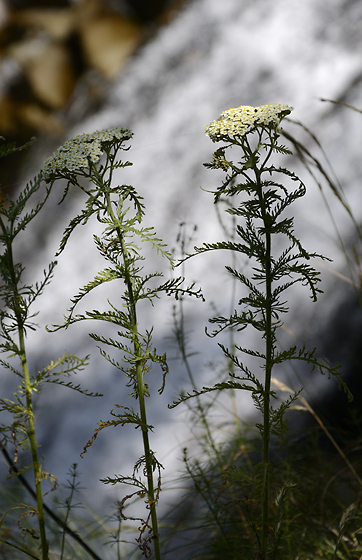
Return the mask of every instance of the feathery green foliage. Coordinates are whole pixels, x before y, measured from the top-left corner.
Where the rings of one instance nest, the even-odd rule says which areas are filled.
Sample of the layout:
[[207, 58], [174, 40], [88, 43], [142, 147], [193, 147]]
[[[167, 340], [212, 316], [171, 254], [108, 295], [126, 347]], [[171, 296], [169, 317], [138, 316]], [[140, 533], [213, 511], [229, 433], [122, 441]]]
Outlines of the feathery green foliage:
[[[0, 201], [0, 242], [1, 246], [0, 263], [0, 297], [2, 305], [0, 311], [0, 351], [6, 355], [6, 359], [1, 359], [1, 365], [18, 377], [18, 387], [12, 398], [0, 398], [0, 411], [8, 413], [12, 418], [12, 422], [0, 426], [1, 446], [4, 451], [9, 444], [15, 447], [15, 458], [17, 459], [19, 447], [25, 450], [30, 449], [31, 463], [19, 469], [12, 469], [11, 476], [20, 476], [27, 470], [32, 469], [35, 485], [36, 507], [25, 504], [13, 507], [20, 509], [19, 526], [31, 540], [40, 539], [42, 560], [48, 560], [48, 543], [45, 524], [42, 486], [44, 479], [56, 486], [56, 478], [44, 470], [38, 456], [38, 446], [35, 431], [34, 396], [40, 393], [43, 383], [58, 383], [85, 393], [79, 386], [63, 379], [82, 370], [87, 362], [87, 358], [82, 359], [66, 354], [44, 367], [42, 371], [32, 373], [27, 358], [26, 336], [28, 330], [36, 330], [37, 326], [34, 320], [36, 313], [32, 312], [34, 302], [41, 296], [52, 278], [56, 262], [51, 262], [43, 274], [43, 278], [31, 285], [23, 280], [24, 266], [15, 260], [17, 245], [22, 240], [28, 225], [42, 210], [50, 194], [51, 187], [42, 188], [42, 175], [40, 174], [27, 185], [14, 201], [6, 198]], [[1, 146], [1, 156], [7, 155], [20, 149], [11, 144]], [[19, 547], [7, 541], [8, 546], [14, 546], [29, 556], [37, 558], [28, 547]], [[38, 527], [23, 525], [23, 520], [31, 519], [38, 520]], [[33, 205], [33, 198], [43, 188], [41, 199]], [[3, 521], [8, 511], [1, 516]]]
[[[255, 483], [260, 490], [260, 521], [254, 520], [258, 553], [261, 560], [275, 557], [279, 546], [276, 528], [270, 525], [270, 500], [269, 493], [271, 470], [269, 449], [272, 434], [284, 442], [286, 437], [285, 413], [297, 399], [300, 391], [290, 395], [285, 401], [275, 407], [276, 393], [270, 387], [275, 366], [294, 360], [306, 362], [312, 370], [317, 369], [322, 373], [337, 377], [340, 387], [349, 394], [338, 369], [329, 366], [318, 359], [314, 350], [294, 346], [285, 351], [278, 351], [277, 334], [282, 325], [281, 315], [288, 311], [288, 304], [284, 293], [294, 284], [299, 282], [308, 287], [313, 301], [317, 300], [320, 279], [319, 274], [310, 263], [313, 258], [326, 259], [323, 255], [308, 252], [294, 234], [294, 219], [287, 209], [305, 195], [306, 189], [301, 180], [291, 171], [273, 162], [273, 154], [290, 155], [290, 150], [279, 142], [280, 134], [280, 121], [293, 109], [286, 106], [271, 105], [254, 108], [242, 107], [226, 111], [205, 130], [214, 142], [222, 142], [223, 146], [215, 151], [211, 163], [205, 164], [207, 168], [225, 171], [225, 178], [214, 193], [215, 204], [226, 198], [231, 203], [226, 212], [237, 220], [235, 233], [238, 240], [222, 241], [195, 248], [195, 255], [216, 250], [230, 251], [246, 256], [251, 265], [251, 275], [247, 275], [227, 265], [227, 272], [244, 287], [245, 295], [239, 300], [237, 309], [227, 317], [219, 316], [209, 321], [217, 327], [208, 335], [214, 337], [226, 329], [235, 329], [238, 333], [250, 327], [259, 332], [264, 342], [264, 352], [243, 347], [240, 343], [235, 343], [231, 350], [219, 344], [227, 360], [235, 366], [227, 380], [180, 397], [172, 406], [201, 394], [228, 389], [242, 390], [250, 392], [255, 408], [262, 414], [262, 421], [256, 424], [262, 438], [262, 460], [256, 471]], [[253, 356], [258, 367], [255, 371], [242, 362], [242, 355]], [[262, 379], [257, 371], [261, 371], [263, 375]]]
[[[61, 158], [56, 154], [46, 162], [44, 178], [53, 184], [57, 179], [66, 178], [68, 188], [72, 185], [79, 187], [86, 193], [85, 207], [80, 214], [70, 221], [60, 245], [59, 254], [63, 251], [76, 225], [87, 223], [93, 215], [104, 227], [102, 236], [92, 236], [100, 254], [109, 264], [76, 294], [63, 324], [54, 326], [53, 330], [68, 328], [71, 324], [89, 319], [111, 323], [116, 327], [116, 338], [94, 333], [89, 334], [100, 346], [101, 355], [113, 366], [125, 374], [132, 396], [138, 401], [139, 411], [117, 404], [119, 412], [111, 411], [112, 419], [100, 422], [92, 437], [85, 446], [82, 456], [93, 443], [101, 430], [108, 427], [123, 426], [130, 424], [141, 430], [144, 452], [136, 463], [131, 476], [120, 475], [110, 476], [101, 479], [106, 484], [122, 483], [134, 487], [135, 491], [120, 503], [120, 516], [127, 520], [124, 510], [125, 505], [133, 496], [144, 497], [148, 513], [145, 519], [137, 519], [141, 524], [139, 537], [136, 539], [143, 554], [150, 558], [152, 543], [156, 560], [161, 558], [160, 542], [156, 509], [161, 488], [161, 466], [150, 446], [149, 433], [153, 428], [147, 421], [146, 399], [149, 395], [149, 389], [145, 377], [154, 364], [159, 364], [163, 373], [163, 377], [159, 393], [162, 393], [168, 368], [165, 355], [158, 354], [152, 343], [152, 329], [141, 333], [138, 320], [138, 305], [144, 299], [151, 303], [163, 293], [177, 297], [186, 294], [202, 297], [200, 292], [193, 287], [183, 288], [183, 278], [170, 279], [154, 287], [149, 282], [162, 276], [159, 272], [144, 274], [142, 264], [145, 258], [141, 250], [142, 244], [146, 242], [173, 265], [171, 255], [152, 228], [142, 226], [145, 208], [142, 198], [131, 185], [113, 185], [113, 171], [129, 166], [130, 162], [119, 159], [119, 152], [130, 149], [124, 144], [133, 136], [128, 129], [112, 129], [78, 137], [68, 141], [66, 150], [60, 147]], [[120, 292], [117, 304], [108, 301], [109, 308], [101, 311], [95, 309], [81, 314], [76, 314], [77, 305], [84, 297], [103, 284], [117, 280]], [[105, 350], [104, 346], [112, 348], [121, 355], [117, 359]], [[104, 153], [105, 161], [101, 162], [100, 153]], [[85, 186], [80, 180], [87, 180]]]
[[[292, 151], [279, 140], [283, 134], [321, 190], [322, 185], [313, 172], [317, 170], [347, 212], [361, 239], [359, 227], [343, 195], [313, 153], [279, 125], [293, 108], [282, 104], [240, 108], [226, 110], [206, 130], [212, 141], [222, 143], [205, 166], [225, 173], [222, 183], [213, 194], [217, 212], [224, 203], [231, 227], [224, 227], [225, 240], [203, 244], [181, 260], [182, 276], [165, 280], [161, 271], [145, 272], [144, 243], [164, 258], [172, 270], [176, 262], [153, 228], [144, 226], [145, 202], [132, 185], [115, 184], [114, 172], [132, 165], [119, 156], [128, 151], [132, 133], [124, 127], [84, 134], [65, 142], [45, 163], [42, 172], [21, 191], [16, 200], [0, 201], [0, 297], [2, 304], [0, 315], [0, 365], [18, 380], [18, 388], [11, 399], [1, 395], [0, 411], [12, 419], [0, 427], [2, 452], [10, 468], [9, 478], [19, 482], [37, 503], [29, 506], [17, 490], [0, 520], [0, 552], [5, 558], [68, 559], [75, 557], [101, 559], [90, 545], [90, 539], [114, 543], [117, 560], [121, 560], [125, 532], [136, 523], [138, 552], [146, 558], [177, 557], [176, 551], [167, 550], [167, 539], [160, 540], [158, 512], [162, 466], [151, 447], [150, 436], [155, 427], [148, 420], [147, 399], [151, 392], [149, 379], [155, 364], [161, 369], [159, 394], [164, 389], [168, 366], [166, 355], [158, 352], [152, 343], [153, 326], [141, 329], [141, 303], [156, 305], [162, 294], [173, 297], [174, 337], [192, 389], [175, 400], [170, 409], [185, 401], [193, 418], [194, 433], [202, 452], [193, 459], [186, 448], [183, 455], [186, 477], [194, 483], [195, 495], [183, 498], [181, 530], [193, 536], [183, 557], [192, 559], [309, 560], [320, 558], [351, 560], [362, 555], [359, 533], [362, 519], [360, 497], [362, 484], [355, 441], [342, 449], [299, 390], [290, 390], [274, 374], [282, 367], [302, 366], [336, 379], [340, 388], [351, 398], [339, 369], [318, 358], [317, 350], [298, 343], [286, 349], [279, 346], [279, 333], [289, 308], [288, 290], [297, 283], [307, 287], [314, 302], [321, 291], [319, 274], [313, 266], [313, 259], [327, 260], [325, 256], [307, 251], [294, 232], [293, 208], [305, 196], [306, 186], [289, 168], [278, 163]], [[84, 524], [81, 534], [70, 525], [74, 499], [80, 488], [76, 464], [69, 470], [68, 497], [53, 502], [53, 509], [43, 501], [43, 487], [46, 480], [54, 487], [57, 479], [45, 471], [39, 460], [35, 429], [34, 400], [38, 398], [45, 383], [63, 385], [89, 396], [99, 396], [74, 383], [71, 377], [86, 368], [90, 357], [79, 358], [66, 352], [34, 373], [29, 366], [26, 334], [37, 329], [34, 304], [51, 282], [57, 261], [49, 263], [38, 281], [31, 284], [24, 281], [24, 265], [16, 262], [16, 247], [29, 226], [42, 212], [56, 180], [66, 180], [63, 199], [74, 185], [86, 195], [81, 213], [71, 217], [58, 247], [57, 258], [65, 249], [76, 227], [98, 221], [104, 229], [100, 235], [93, 234], [94, 245], [107, 264], [73, 296], [63, 322], [47, 329], [56, 332], [87, 320], [96, 321], [100, 329], [90, 334], [105, 361], [119, 372], [138, 407], [116, 404], [108, 419], [101, 420], [83, 449], [82, 456], [105, 428], [128, 426], [139, 430], [143, 448], [131, 474], [111, 474], [101, 479], [106, 485], [126, 484], [131, 490], [116, 506], [116, 531], [106, 534], [105, 522]], [[238, 289], [240, 296], [228, 313], [215, 312], [206, 334], [212, 339], [222, 333], [229, 335], [229, 343], [219, 343], [224, 363], [216, 383], [198, 388], [185, 330], [184, 297], [190, 295], [203, 298], [196, 286], [184, 287], [185, 266], [189, 258], [217, 251], [227, 252], [232, 259], [225, 269], [233, 282], [232, 301]], [[311, 436], [305, 445], [294, 444], [288, 431], [286, 413], [293, 408], [311, 414], [332, 447], [334, 456], [325, 451], [318, 437]], [[212, 418], [214, 403], [223, 395], [231, 393], [233, 429], [237, 435], [227, 442], [218, 440]], [[240, 390], [250, 395], [258, 417], [251, 437], [236, 415], [236, 402]], [[115, 289], [103, 308], [77, 312], [98, 287], [112, 283]], [[146, 513], [142, 518], [130, 516], [127, 506], [137, 499], [144, 501]], [[256, 349], [242, 342], [246, 331], [254, 331], [261, 341]], [[0, 145], [0, 158], [27, 146]], [[9, 520], [21, 529], [17, 538], [5, 523]], [[190, 241], [183, 232], [180, 236], [183, 255]], [[239, 255], [248, 262], [249, 270], [238, 267]], [[24, 477], [32, 471], [35, 491]], [[25, 460], [27, 448], [32, 456], [29, 465]], [[60, 506], [65, 511], [59, 515], [52, 510]], [[317, 138], [307, 130], [319, 147]]]

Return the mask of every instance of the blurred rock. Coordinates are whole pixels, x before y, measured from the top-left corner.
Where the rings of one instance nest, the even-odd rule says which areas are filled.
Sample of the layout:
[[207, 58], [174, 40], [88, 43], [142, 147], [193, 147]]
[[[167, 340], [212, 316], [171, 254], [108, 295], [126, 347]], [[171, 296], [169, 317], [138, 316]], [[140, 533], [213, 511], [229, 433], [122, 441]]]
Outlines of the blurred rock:
[[5, 96], [0, 99], [0, 129], [2, 134], [8, 139], [13, 139], [13, 130], [20, 130], [23, 132], [17, 135], [20, 143], [27, 141], [31, 137], [34, 130], [46, 135], [59, 136], [64, 132], [64, 128], [60, 120], [54, 114], [35, 103], [27, 103], [15, 102]]
[[49, 9], [37, 9], [26, 9], [19, 11], [13, 12], [11, 19], [12, 24], [14, 25], [37, 29], [45, 31], [52, 37], [57, 40], [63, 40], [67, 38], [75, 26], [75, 14], [74, 9], [70, 8], [60, 9], [53, 8]]
[[138, 21], [145, 22], [149, 22], [157, 18], [161, 14], [165, 11], [169, 4], [171, 4], [170, 0], [154, 0], [151, 2], [148, 0], [125, 0], [125, 3], [128, 7], [130, 12]]
[[[24, 133], [31, 134], [46, 131], [51, 134], [57, 134], [62, 127], [60, 121], [65, 125], [72, 104], [75, 100], [75, 92], [82, 91], [82, 104], [86, 107], [87, 103], [94, 104], [94, 96], [103, 96], [105, 85], [95, 88], [88, 85], [111, 80], [116, 76], [140, 43], [143, 36], [142, 27], [128, 20], [103, 0], [81, 0], [75, 3], [50, 1], [42, 3], [32, 0], [28, 2], [9, 2], [0, 4], [0, 134], [5, 134], [10, 138], [23, 140]], [[100, 80], [94, 79], [94, 72], [99, 74]], [[84, 81], [85, 87], [75, 87]], [[87, 79], [88, 74], [93, 75], [91, 80]], [[73, 120], [76, 115], [71, 111]], [[47, 118], [51, 119], [46, 125]]]
[[44, 109], [37, 104], [33, 103], [24, 103], [18, 107], [18, 119], [22, 122], [31, 130], [37, 129], [41, 133], [48, 136], [59, 136], [64, 133], [64, 127], [59, 118], [51, 112]]
[[[140, 2], [121, 0], [0, 0], [0, 135], [18, 144], [24, 144], [32, 137], [45, 136], [45, 142], [58, 141], [68, 128], [90, 116], [102, 106], [110, 85], [119, 74], [139, 47], [144, 45], [157, 34], [159, 28], [168, 24], [179, 12], [186, 0], [163, 0]], [[2, 184], [14, 185], [21, 167], [20, 160], [26, 161], [26, 151], [19, 153], [19, 164], [14, 166], [11, 162], [2, 164]]]
[[0, 0], [0, 133], [11, 139], [22, 142], [34, 134], [45, 133], [55, 135], [72, 123], [82, 118], [101, 103], [109, 83], [117, 77], [139, 46], [155, 35], [159, 27], [168, 24], [179, 12], [186, 0], [157, 0], [153, 2], [138, 0]]
[[14, 58], [21, 66], [27, 78], [33, 93], [40, 102], [53, 109], [59, 109], [65, 106], [69, 99], [75, 85], [76, 79], [71, 60], [70, 55], [65, 45], [59, 42], [53, 41], [46, 35], [41, 35], [33, 39], [27, 39], [9, 47], [8, 51], [8, 55]]
[[104, 13], [100, 10], [89, 14], [89, 9], [87, 13], [83, 13], [80, 19], [79, 34], [84, 56], [89, 66], [95, 68], [102, 73], [102, 75], [109, 79], [116, 77], [119, 72], [140, 43], [143, 36], [142, 28], [116, 13]]

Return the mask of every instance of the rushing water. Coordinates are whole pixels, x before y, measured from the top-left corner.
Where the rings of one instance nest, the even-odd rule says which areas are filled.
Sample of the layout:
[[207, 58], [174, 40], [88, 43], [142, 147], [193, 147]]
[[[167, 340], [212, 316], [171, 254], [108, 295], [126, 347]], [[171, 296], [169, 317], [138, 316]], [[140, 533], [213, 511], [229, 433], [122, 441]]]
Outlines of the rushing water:
[[[286, 103], [295, 107], [291, 118], [302, 122], [316, 133], [331, 162], [358, 222], [362, 217], [360, 186], [362, 131], [362, 115], [344, 107], [322, 102], [320, 98], [340, 100], [362, 108], [362, 6], [359, 1], [337, 0], [273, 0], [196, 0], [189, 3], [176, 19], [138, 53], [112, 89], [104, 108], [85, 122], [78, 123], [69, 135], [114, 126], [127, 126], [133, 130], [132, 148], [127, 155], [134, 165], [116, 175], [120, 183], [132, 183], [144, 197], [148, 211], [146, 220], [171, 247], [175, 247], [180, 223], [186, 224], [188, 233], [197, 223], [193, 244], [218, 239], [222, 234], [210, 194], [199, 188], [210, 189], [218, 185], [218, 174], [205, 169], [201, 164], [210, 159], [214, 146], [204, 134], [204, 127], [229, 106]], [[47, 390], [39, 404], [38, 416], [46, 468], [64, 478], [68, 465], [78, 461], [92, 500], [113, 499], [116, 492], [98, 482], [99, 477], [128, 471], [141, 452], [139, 432], [127, 429], [102, 433], [82, 461], [78, 455], [99, 420], [107, 418], [109, 409], [116, 403], [130, 404], [123, 381], [102, 362], [88, 336], [85, 325], [59, 338], [55, 335], [33, 336], [31, 342], [33, 364], [42, 367], [45, 353], [49, 360], [66, 350], [82, 355], [92, 352], [91, 367], [80, 379], [84, 386], [104, 392], [105, 398], [96, 402], [58, 387]], [[354, 290], [333, 273], [348, 274], [335, 226], [347, 244], [354, 241], [354, 230], [347, 213], [326, 185], [323, 192], [296, 160], [293, 164], [307, 183], [307, 194], [295, 210], [296, 230], [309, 250], [324, 253], [334, 259], [329, 271], [322, 269], [325, 292], [317, 305], [310, 305], [307, 292], [298, 288], [293, 292], [292, 313], [286, 319], [287, 329], [315, 344], [325, 339], [325, 329], [339, 305]], [[185, 307], [191, 348], [198, 353], [192, 360], [197, 385], [211, 383], [209, 361], [216, 363], [222, 358], [215, 342], [205, 337], [204, 330], [208, 317], [213, 316], [212, 303], [221, 311], [230, 305], [231, 284], [223, 272], [225, 261], [221, 256], [211, 255], [190, 261], [186, 270], [187, 279], [199, 282], [208, 301], [187, 303]], [[190, 441], [190, 427], [185, 407], [169, 411], [166, 406], [181, 390], [190, 387], [181, 363], [171, 359], [171, 370], [164, 396], [150, 401], [150, 422], [156, 426], [151, 443], [165, 467], [166, 487], [171, 486], [182, 468], [181, 448]], [[92, 246], [92, 232], [88, 227], [79, 229], [59, 261], [54, 282], [42, 302], [43, 324], [60, 321], [71, 297], [103, 266]], [[55, 206], [29, 244], [43, 243], [33, 260], [33, 267], [44, 267], [44, 259], [51, 258], [72, 212], [82, 203], [81, 197], [75, 195], [62, 206]], [[147, 325], [155, 324], [154, 343], [172, 358], [176, 353], [170, 337], [172, 328], [170, 299], [153, 308], [145, 310], [144, 320]], [[322, 158], [322, 153], [298, 125], [287, 122], [283, 128], [302, 139]], [[237, 409], [240, 417], [247, 418], [252, 409], [246, 398]], [[88, 306], [101, 308], [105, 293], [101, 292]], [[321, 385], [321, 380], [313, 380], [312, 386]], [[225, 413], [221, 407], [217, 413], [219, 418]], [[155, 372], [156, 385], [162, 376]], [[335, 221], [330, 218], [327, 201]], [[115, 287], [111, 293], [117, 299]]]

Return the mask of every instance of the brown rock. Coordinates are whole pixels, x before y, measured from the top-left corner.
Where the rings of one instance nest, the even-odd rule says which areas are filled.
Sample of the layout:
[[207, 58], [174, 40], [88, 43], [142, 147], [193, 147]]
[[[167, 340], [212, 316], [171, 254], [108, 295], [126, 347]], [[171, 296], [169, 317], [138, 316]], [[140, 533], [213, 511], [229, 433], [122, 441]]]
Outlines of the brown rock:
[[15, 102], [9, 98], [5, 96], [0, 97], [0, 130], [3, 135], [12, 137], [17, 136], [27, 138], [36, 131], [50, 135], [61, 135], [64, 131], [63, 126], [57, 117], [53, 115], [50, 111], [45, 109], [34, 103], [27, 103]]
[[88, 19], [85, 24], [80, 26], [79, 32], [84, 55], [89, 65], [97, 69], [108, 79], [114, 78], [140, 43], [143, 33], [141, 27], [123, 18], [117, 14], [110, 14]]
[[57, 40], [64, 40], [70, 35], [76, 23], [75, 12], [72, 8], [64, 9], [55, 9], [49, 8], [47, 9], [26, 9], [12, 12], [10, 21], [12, 25], [21, 26], [34, 29], [43, 30], [47, 32], [51, 37]]
[[59, 136], [64, 133], [64, 126], [56, 116], [49, 111], [41, 107], [35, 103], [24, 103], [18, 107], [18, 114], [22, 122], [32, 130], [38, 131], [45, 134], [53, 136]]
[[65, 106], [74, 88], [75, 80], [72, 63], [69, 52], [63, 44], [52, 41], [45, 37], [38, 37], [38, 38], [26, 40], [17, 43], [9, 47], [8, 54], [14, 57], [22, 67], [34, 94], [39, 100], [49, 107], [55, 109], [59, 109]]

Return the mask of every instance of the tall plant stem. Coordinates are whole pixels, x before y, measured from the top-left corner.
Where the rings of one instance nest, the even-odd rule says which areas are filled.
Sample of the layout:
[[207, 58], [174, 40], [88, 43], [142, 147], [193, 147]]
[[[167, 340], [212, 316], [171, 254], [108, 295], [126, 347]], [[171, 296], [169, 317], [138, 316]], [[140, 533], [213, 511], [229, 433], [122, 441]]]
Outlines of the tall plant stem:
[[158, 523], [156, 509], [156, 504], [153, 479], [152, 456], [150, 449], [147, 424], [145, 400], [143, 384], [143, 375], [142, 366], [138, 364], [136, 367], [139, 393], [140, 414], [142, 423], [142, 433], [146, 464], [146, 470], [148, 490], [148, 496], [149, 506], [151, 510], [151, 518], [155, 556], [156, 560], [161, 560], [159, 533], [158, 530]]
[[[148, 494], [148, 501], [151, 513], [151, 519], [155, 557], [156, 560], [161, 560], [160, 545], [156, 507], [156, 503], [153, 476], [153, 465], [152, 454], [149, 442], [147, 417], [146, 413], [145, 394], [143, 378], [144, 373], [142, 356], [140, 356], [140, 346], [137, 317], [136, 302], [134, 295], [132, 283], [129, 256], [125, 245], [123, 233], [118, 225], [117, 232], [118, 239], [121, 245], [125, 271], [125, 282], [130, 304], [129, 305], [129, 315], [133, 341], [134, 354], [137, 360], [136, 365], [137, 392], [138, 396], [141, 422], [141, 426], [146, 466], [146, 471]], [[114, 223], [116, 220], [110, 201], [109, 195], [106, 192], [107, 206], [107, 210]]]
[[262, 498], [262, 525], [261, 548], [261, 559], [266, 560], [269, 517], [269, 455], [270, 433], [270, 395], [274, 337], [272, 329], [272, 289], [271, 266], [271, 248], [270, 217], [267, 211], [260, 178], [261, 172], [256, 169], [258, 195], [261, 208], [265, 231], [265, 260], [264, 264], [265, 272], [265, 324], [266, 328], [265, 333], [265, 341], [266, 349], [263, 410], [263, 475]]
[[21, 307], [21, 296], [18, 291], [13, 258], [12, 245], [10, 241], [7, 245], [10, 265], [9, 268], [13, 289], [14, 299], [13, 301], [18, 330], [19, 346], [19, 356], [21, 363], [23, 374], [26, 400], [27, 422], [28, 426], [27, 433], [31, 451], [33, 472], [34, 474], [36, 499], [37, 503], [37, 512], [42, 554], [42, 560], [48, 560], [48, 545], [46, 535], [41, 485], [42, 475], [37, 450], [37, 445], [35, 435], [34, 416], [32, 398], [32, 392], [25, 343], [25, 333], [23, 315]]
[[261, 544], [262, 558], [266, 558], [268, 528], [269, 506], [269, 454], [270, 432], [270, 389], [271, 383], [272, 361], [273, 344], [271, 314], [271, 282], [270, 273], [271, 239], [270, 233], [266, 233], [266, 238], [266, 295], [266, 354], [265, 375], [263, 413], [263, 480], [262, 525], [262, 542]]

